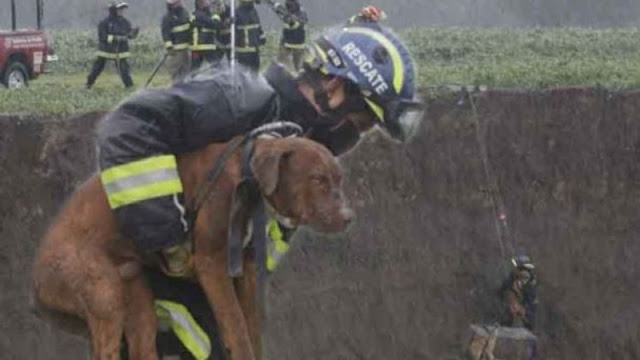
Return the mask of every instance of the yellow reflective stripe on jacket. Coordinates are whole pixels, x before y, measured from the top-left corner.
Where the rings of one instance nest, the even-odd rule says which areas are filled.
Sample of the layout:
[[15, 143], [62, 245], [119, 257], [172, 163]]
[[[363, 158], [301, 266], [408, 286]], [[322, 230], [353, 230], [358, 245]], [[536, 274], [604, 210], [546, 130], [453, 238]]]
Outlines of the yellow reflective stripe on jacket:
[[245, 30], [256, 29], [260, 27], [260, 24], [251, 24], [249, 25], [241, 25], [237, 26], [237, 29], [240, 30]]
[[117, 59], [123, 59], [131, 57], [131, 53], [127, 51], [128, 52], [116, 53], [111, 53], [99, 50], [95, 54], [99, 57], [116, 60]]
[[175, 302], [164, 300], [154, 300], [154, 308], [156, 315], [160, 321], [168, 323], [175, 334], [196, 360], [204, 360], [208, 358], [211, 352], [211, 344], [208, 336], [197, 323], [184, 305]]
[[192, 42], [194, 45], [194, 49], [196, 45], [197, 46], [199, 39], [199, 30], [197, 27], [193, 29], [192, 36]]
[[109, 168], [101, 173], [101, 180], [106, 193], [110, 207], [113, 209], [133, 203], [158, 197], [180, 193], [182, 192], [182, 186], [177, 169], [176, 157], [172, 155], [163, 155], [149, 158]]
[[196, 44], [198, 45], [194, 45], [192, 48], [193, 51], [199, 51], [216, 50], [217, 48], [218, 47], [214, 44]]
[[267, 267], [268, 271], [274, 271], [285, 255], [289, 250], [289, 245], [284, 241], [282, 232], [276, 220], [272, 219], [268, 221], [266, 231], [268, 236], [267, 237]]
[[172, 47], [173, 50], [182, 50], [189, 49], [190, 45], [189, 43], [183, 43], [179, 44], [174, 44]]
[[186, 24], [179, 25], [172, 28], [171, 31], [173, 33], [177, 33], [186, 31], [190, 30], [191, 26], [191, 24], [189, 23], [184, 23]]
[[214, 30], [200, 29], [196, 27], [196, 28], [193, 29], [192, 44], [193, 44], [191, 49], [194, 51], [199, 51], [216, 50], [218, 46], [214, 43], [206, 43], [202, 44], [198, 41], [200, 41], [200, 31], [204, 33], [214, 33], [215, 31]]

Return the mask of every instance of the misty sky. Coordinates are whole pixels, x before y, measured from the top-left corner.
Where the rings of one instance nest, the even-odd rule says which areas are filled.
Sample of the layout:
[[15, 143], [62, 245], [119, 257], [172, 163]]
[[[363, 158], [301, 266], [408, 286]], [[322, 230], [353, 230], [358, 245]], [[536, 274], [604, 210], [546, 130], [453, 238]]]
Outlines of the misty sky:
[[[389, 16], [387, 24], [394, 27], [426, 26], [435, 27], [464, 26], [502, 27], [563, 26], [613, 27], [618, 26], [637, 26], [640, 22], [640, 0], [378, 0], [373, 2], [356, 0], [301, 0], [302, 4], [308, 10], [312, 25], [323, 26], [344, 21], [348, 15], [356, 12], [364, 5], [372, 3], [383, 7]], [[108, 1], [100, 0], [44, 0], [45, 8], [44, 22], [46, 26], [54, 28], [79, 27], [94, 27], [106, 14], [105, 8]], [[165, 0], [129, 0], [131, 7], [128, 12], [128, 17], [138, 25], [157, 24], [165, 9]], [[18, 7], [18, 27], [31, 27], [35, 25], [35, 0], [16, 0]], [[0, 13], [0, 28], [6, 29], [10, 28], [10, 0], [0, 0], [4, 4]], [[277, 19], [265, 5], [259, 5], [260, 13], [264, 24], [268, 27], [278, 27]], [[194, 0], [184, 0], [188, 8], [192, 8]]]

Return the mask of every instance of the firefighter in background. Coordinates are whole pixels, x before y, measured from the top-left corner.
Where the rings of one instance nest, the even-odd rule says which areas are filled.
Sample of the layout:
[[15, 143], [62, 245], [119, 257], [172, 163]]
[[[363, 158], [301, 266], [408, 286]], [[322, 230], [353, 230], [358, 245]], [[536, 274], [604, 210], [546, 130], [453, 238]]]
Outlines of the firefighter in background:
[[533, 332], [535, 320], [537, 302], [537, 280], [535, 272], [535, 267], [528, 256], [524, 255], [512, 257], [511, 262], [513, 268], [507, 279], [504, 282], [501, 288], [501, 294], [507, 306], [506, 318], [503, 322], [503, 325], [513, 327], [524, 327]]
[[217, 64], [220, 60], [222, 56], [222, 51], [217, 47], [216, 35], [221, 26], [220, 15], [214, 12], [211, 5], [208, 0], [196, 0], [196, 8], [191, 18], [192, 29], [191, 64], [192, 70], [196, 70], [205, 62], [212, 64]]
[[301, 6], [298, 0], [286, 0], [285, 5], [278, 3], [274, 4], [274, 9], [279, 18], [284, 22], [278, 55], [278, 61], [296, 71], [300, 70], [303, 56], [305, 51], [306, 33], [305, 26], [308, 22], [308, 18], [307, 14]]
[[225, 1], [221, 0], [213, 0], [217, 3], [213, 6], [218, 6], [221, 23], [221, 27], [217, 35], [217, 39], [218, 45], [222, 51], [223, 55], [227, 57], [227, 60], [230, 60], [231, 26], [230, 8]]
[[114, 60], [116, 68], [126, 88], [132, 88], [133, 82], [130, 73], [130, 68], [127, 60], [130, 56], [128, 40], [136, 37], [139, 31], [138, 28], [132, 28], [131, 24], [123, 15], [124, 11], [129, 5], [125, 2], [111, 2], [108, 7], [108, 16], [99, 23], [98, 28], [99, 49], [91, 71], [88, 76], [85, 87], [89, 89], [93, 86], [97, 78], [104, 69], [107, 60]]
[[181, 81], [190, 71], [190, 56], [189, 49], [192, 41], [191, 20], [189, 13], [182, 5], [181, 0], [167, 0], [167, 12], [162, 19], [161, 30], [165, 48], [168, 53], [166, 64], [174, 84]]
[[260, 48], [266, 44], [266, 37], [260, 23], [260, 19], [253, 0], [240, 0], [240, 3], [236, 10], [235, 16], [236, 20], [235, 26], [236, 28], [235, 50], [238, 63], [243, 65], [254, 72], [258, 72], [260, 65]]

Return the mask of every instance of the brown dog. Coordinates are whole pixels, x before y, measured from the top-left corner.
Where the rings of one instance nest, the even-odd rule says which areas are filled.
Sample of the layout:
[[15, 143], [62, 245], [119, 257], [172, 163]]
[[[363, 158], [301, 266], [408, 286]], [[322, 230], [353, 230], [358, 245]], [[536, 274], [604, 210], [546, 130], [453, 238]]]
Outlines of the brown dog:
[[[34, 276], [37, 299], [47, 307], [81, 317], [89, 326], [94, 360], [118, 359], [122, 334], [127, 338], [130, 359], [157, 359], [155, 344], [157, 321], [154, 313], [152, 295], [139, 270], [144, 256], [136, 252], [131, 242], [121, 237], [98, 176], [94, 175], [75, 191], [47, 233], [36, 257]], [[223, 173], [198, 214], [194, 229], [194, 268], [197, 279], [203, 288], [213, 309], [227, 348], [233, 360], [252, 360], [261, 358], [259, 310], [255, 294], [257, 288], [256, 265], [250, 252], [245, 249], [243, 277], [231, 278], [227, 271], [227, 236], [232, 193], [240, 180], [241, 158], [239, 150], [228, 161]], [[256, 139], [254, 155], [250, 164], [265, 201], [282, 217], [296, 225], [306, 225], [323, 232], [343, 231], [353, 217], [353, 212], [345, 206], [341, 188], [341, 174], [337, 161], [327, 149], [316, 143], [302, 138]], [[196, 189], [223, 150], [225, 144], [212, 144], [200, 151], [178, 157], [178, 169], [184, 186], [186, 199], [192, 199]]]

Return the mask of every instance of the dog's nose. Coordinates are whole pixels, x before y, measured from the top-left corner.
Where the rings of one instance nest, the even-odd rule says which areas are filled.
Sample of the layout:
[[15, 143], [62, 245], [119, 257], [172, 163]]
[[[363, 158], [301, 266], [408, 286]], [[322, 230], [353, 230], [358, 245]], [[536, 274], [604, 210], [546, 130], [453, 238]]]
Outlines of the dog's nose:
[[342, 207], [340, 211], [340, 214], [344, 222], [347, 224], [351, 223], [355, 218], [355, 212], [351, 209], [347, 207]]

